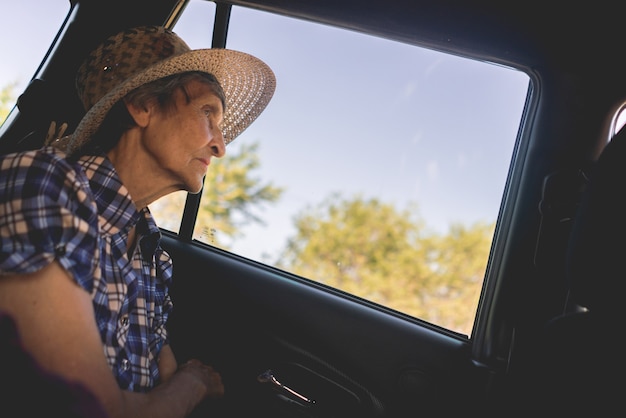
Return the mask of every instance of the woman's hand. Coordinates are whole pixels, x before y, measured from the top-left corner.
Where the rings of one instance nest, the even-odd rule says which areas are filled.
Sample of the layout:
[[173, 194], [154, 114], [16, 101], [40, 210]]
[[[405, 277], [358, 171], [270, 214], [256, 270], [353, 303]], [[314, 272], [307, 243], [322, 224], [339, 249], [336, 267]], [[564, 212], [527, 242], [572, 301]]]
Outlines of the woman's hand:
[[215, 399], [224, 396], [224, 387], [222, 382], [221, 375], [210, 366], [203, 363], [196, 359], [192, 359], [180, 366], [176, 374], [188, 375], [191, 379], [197, 379], [204, 387], [204, 397], [207, 397]]
[[[174, 374], [170, 378], [159, 385], [147, 394], [150, 399], [161, 404], [162, 408], [157, 412], [164, 413], [166, 408], [171, 410], [174, 416], [186, 416], [192, 412], [202, 401], [208, 398], [215, 399], [222, 397], [224, 394], [224, 387], [222, 383], [221, 375], [209, 365], [207, 365], [196, 359], [192, 359], [180, 365]], [[125, 393], [127, 398], [135, 398], [136, 394]], [[164, 417], [169, 415], [163, 414]]]

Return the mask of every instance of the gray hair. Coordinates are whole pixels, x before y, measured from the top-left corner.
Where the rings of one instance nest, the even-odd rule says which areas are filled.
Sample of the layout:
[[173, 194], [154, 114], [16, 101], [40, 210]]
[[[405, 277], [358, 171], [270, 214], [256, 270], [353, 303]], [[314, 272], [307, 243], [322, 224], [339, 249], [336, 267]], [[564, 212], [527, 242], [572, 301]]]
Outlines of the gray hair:
[[189, 103], [191, 99], [185, 87], [192, 81], [198, 81], [210, 87], [215, 94], [220, 98], [224, 112], [226, 108], [226, 99], [222, 87], [213, 75], [203, 72], [195, 71], [176, 74], [147, 83], [131, 91], [113, 106], [92, 138], [74, 153], [74, 156], [106, 153], [117, 145], [123, 133], [136, 126], [135, 122], [127, 110], [126, 103], [131, 103], [138, 107], [144, 107], [150, 103], [155, 103], [161, 111], [168, 113], [173, 112], [176, 108], [174, 93], [180, 89]]

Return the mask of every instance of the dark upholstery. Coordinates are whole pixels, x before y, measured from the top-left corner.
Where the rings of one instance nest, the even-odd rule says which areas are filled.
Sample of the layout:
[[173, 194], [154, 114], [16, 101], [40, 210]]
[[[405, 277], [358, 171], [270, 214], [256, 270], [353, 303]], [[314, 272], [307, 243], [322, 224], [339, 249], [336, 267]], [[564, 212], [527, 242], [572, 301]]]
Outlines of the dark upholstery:
[[570, 284], [570, 296], [576, 303], [598, 313], [609, 315], [623, 313], [626, 282], [626, 130], [622, 129], [605, 148], [590, 176], [590, 180], [580, 205], [577, 217], [574, 222], [567, 257], [567, 274]]
[[626, 350], [622, 341], [626, 316], [625, 290], [626, 284], [626, 159], [626, 130], [621, 130], [605, 148], [590, 174], [588, 183], [574, 220], [567, 252], [566, 268], [571, 304], [580, 307], [579, 311], [570, 312], [553, 319], [546, 325], [537, 384], [542, 391], [541, 395], [552, 416], [604, 416], [623, 415], [626, 408], [622, 401], [626, 389], [625, 366]]

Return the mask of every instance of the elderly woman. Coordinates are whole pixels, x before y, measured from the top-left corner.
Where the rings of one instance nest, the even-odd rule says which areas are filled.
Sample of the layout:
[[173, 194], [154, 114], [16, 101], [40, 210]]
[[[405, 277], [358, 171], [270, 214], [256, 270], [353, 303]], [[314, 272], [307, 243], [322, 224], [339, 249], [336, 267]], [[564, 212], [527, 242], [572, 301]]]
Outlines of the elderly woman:
[[124, 31], [107, 39], [86, 58], [77, 75], [77, 88], [87, 112], [71, 136], [51, 139], [50, 145], [38, 150], [12, 154], [0, 157], [0, 311], [12, 317], [24, 347], [46, 371], [83, 386], [98, 399], [109, 417], [182, 417], [190, 413], [203, 399], [223, 396], [224, 389], [219, 372], [195, 359], [178, 366], [169, 344], [166, 324], [172, 305], [168, 292], [173, 264], [159, 244], [160, 233], [147, 207], [158, 198], [178, 190], [199, 193], [212, 158], [224, 156], [226, 146], [264, 110], [275, 89], [273, 72], [261, 61], [245, 53], [222, 49], [191, 50], [176, 34], [162, 27], [140, 27]]

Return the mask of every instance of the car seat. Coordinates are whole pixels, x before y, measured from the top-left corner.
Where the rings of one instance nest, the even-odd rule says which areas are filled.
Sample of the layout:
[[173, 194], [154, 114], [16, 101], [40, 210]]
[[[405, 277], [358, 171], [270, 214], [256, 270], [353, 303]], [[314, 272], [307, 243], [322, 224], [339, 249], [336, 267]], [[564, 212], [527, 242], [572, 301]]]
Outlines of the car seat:
[[544, 405], [555, 416], [597, 416], [612, 415], [623, 408], [621, 399], [626, 388], [624, 377], [626, 352], [623, 346], [621, 333], [625, 326], [624, 304], [623, 300], [626, 288], [626, 201], [623, 195], [626, 191], [626, 130], [622, 129], [605, 148], [590, 172], [588, 181], [573, 222], [566, 257], [566, 275], [569, 286], [569, 305], [574, 307], [571, 311], [558, 316], [547, 323], [544, 330], [539, 373], [535, 382], [539, 386]]

